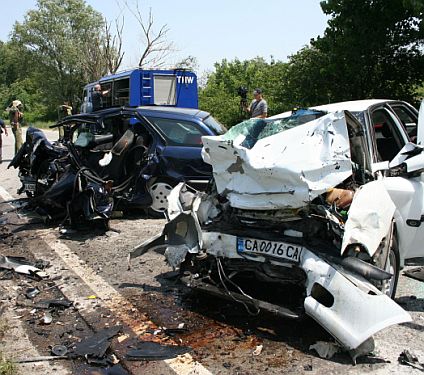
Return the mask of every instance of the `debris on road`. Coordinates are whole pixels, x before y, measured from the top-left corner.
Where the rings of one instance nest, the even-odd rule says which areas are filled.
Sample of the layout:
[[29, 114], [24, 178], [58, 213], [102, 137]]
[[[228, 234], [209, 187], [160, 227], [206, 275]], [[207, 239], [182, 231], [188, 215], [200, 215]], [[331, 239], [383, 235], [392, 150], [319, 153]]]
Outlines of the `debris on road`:
[[68, 359], [68, 357], [66, 356], [37, 356], [39, 357], [25, 358], [15, 360], [13, 361], [20, 364], [25, 363], [30, 363], [37, 362], [52, 361], [62, 359]]
[[51, 349], [51, 353], [55, 356], [63, 356], [67, 355], [68, 351], [67, 347], [64, 345], [54, 345]]
[[35, 277], [38, 279], [48, 278], [48, 274], [41, 270], [41, 269], [34, 266], [21, 259], [15, 259], [11, 257], [0, 255], [0, 268], [8, 270], [12, 270], [17, 273]]
[[100, 331], [76, 344], [70, 353], [70, 356], [75, 357], [82, 357], [94, 359], [103, 359], [111, 343], [111, 339], [116, 336], [122, 330], [122, 326], [116, 326]]
[[263, 347], [263, 345], [257, 345], [255, 349], [252, 353], [253, 356], [258, 356], [262, 353]]
[[40, 290], [36, 287], [31, 287], [26, 290], [25, 294], [28, 299], [32, 299], [40, 293]]
[[418, 267], [408, 270], [404, 271], [404, 273], [403, 274], [409, 277], [419, 281], [424, 281], [424, 266], [420, 266], [422, 267]]
[[341, 348], [337, 343], [333, 342], [329, 342], [319, 341], [309, 347], [310, 350], [315, 350], [321, 358], [331, 359], [335, 354], [341, 351]]
[[398, 360], [401, 364], [413, 367], [424, 372], [424, 364], [420, 363], [417, 356], [409, 351], [410, 350], [405, 349], [399, 356]]
[[43, 309], [47, 309], [56, 308], [63, 309], [71, 307], [73, 304], [73, 302], [65, 299], [54, 299], [50, 300], [41, 300], [36, 303], [36, 308]]
[[135, 361], [140, 360], [152, 361], [170, 359], [189, 352], [191, 349], [187, 347], [182, 346], [170, 345], [163, 345], [159, 343], [146, 341], [137, 343], [136, 347], [128, 351], [126, 357], [129, 360]]
[[44, 313], [44, 314], [40, 320], [40, 323], [44, 325], [48, 325], [52, 323], [53, 319], [52, 315], [48, 312]]

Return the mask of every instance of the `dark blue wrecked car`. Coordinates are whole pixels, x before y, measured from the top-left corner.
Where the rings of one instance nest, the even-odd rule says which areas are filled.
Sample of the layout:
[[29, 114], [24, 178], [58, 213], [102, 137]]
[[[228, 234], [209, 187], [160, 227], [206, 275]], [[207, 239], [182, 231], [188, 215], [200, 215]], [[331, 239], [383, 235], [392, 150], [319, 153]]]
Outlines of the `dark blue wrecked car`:
[[198, 189], [205, 188], [211, 176], [211, 167], [203, 162], [201, 155], [202, 147], [202, 136], [223, 134], [226, 129], [208, 113], [194, 109], [188, 109], [161, 107], [149, 107], [127, 108], [123, 107], [99, 111], [94, 114], [82, 114], [68, 117], [51, 127], [64, 126], [64, 138], [56, 142], [50, 143], [41, 130], [33, 128], [28, 129], [26, 141], [16, 156], [9, 165], [19, 169], [19, 175], [22, 185], [18, 193], [26, 193], [31, 199], [31, 205], [50, 218], [66, 219], [70, 224], [74, 224], [98, 218], [108, 221], [114, 209], [145, 209], [151, 216], [162, 217], [167, 207], [167, 197], [174, 186], [183, 181]]

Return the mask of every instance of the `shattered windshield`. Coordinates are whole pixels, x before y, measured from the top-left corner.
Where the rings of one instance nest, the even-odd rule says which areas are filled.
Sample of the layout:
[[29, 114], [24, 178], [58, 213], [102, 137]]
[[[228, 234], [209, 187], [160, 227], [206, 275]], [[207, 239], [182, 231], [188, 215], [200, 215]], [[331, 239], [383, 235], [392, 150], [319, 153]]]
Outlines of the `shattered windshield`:
[[234, 140], [241, 135], [245, 136], [245, 140], [240, 144], [244, 147], [250, 149], [255, 145], [258, 140], [271, 136], [314, 120], [325, 115], [327, 112], [305, 109], [302, 109], [293, 111], [291, 116], [284, 118], [275, 120], [259, 119], [250, 119], [236, 125], [230, 129], [227, 133], [223, 135], [223, 140]]

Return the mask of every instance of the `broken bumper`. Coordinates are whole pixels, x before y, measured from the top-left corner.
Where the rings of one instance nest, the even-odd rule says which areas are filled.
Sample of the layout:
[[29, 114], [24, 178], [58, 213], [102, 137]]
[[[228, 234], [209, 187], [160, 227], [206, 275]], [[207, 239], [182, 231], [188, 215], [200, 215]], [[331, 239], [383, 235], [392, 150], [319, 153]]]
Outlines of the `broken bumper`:
[[[306, 274], [306, 297], [304, 301], [304, 307], [306, 314], [313, 318], [347, 349], [354, 349], [375, 333], [388, 326], [404, 322], [411, 321], [411, 316], [392, 300], [377, 289], [369, 282], [337, 265], [331, 265], [307, 249], [303, 248], [299, 263], [292, 265], [303, 269]], [[203, 246], [206, 252], [217, 257], [234, 258], [244, 258], [237, 253], [237, 237], [232, 235], [210, 232], [202, 232]], [[267, 258], [256, 255], [254, 261], [265, 262]], [[287, 262], [281, 262], [281, 266], [287, 266]], [[278, 261], [273, 260], [273, 264], [278, 264]]]
[[[218, 259], [231, 259], [248, 260], [254, 262], [269, 262], [275, 266], [299, 268], [306, 274], [304, 307], [305, 313], [311, 317], [330, 333], [345, 349], [355, 349], [375, 333], [391, 325], [411, 321], [411, 316], [386, 295], [382, 293], [369, 282], [362, 277], [344, 268], [339, 264], [331, 264], [303, 246], [298, 262], [293, 262], [267, 258], [260, 255], [240, 255], [237, 251], [237, 236], [218, 232], [196, 231], [194, 225], [187, 225], [193, 244], [198, 234], [201, 246], [197, 248], [180, 243], [174, 244], [172, 238], [175, 228], [167, 232], [168, 225], [177, 222], [183, 222], [191, 215], [180, 215], [166, 225], [163, 235], [156, 237], [153, 241], [142, 244], [130, 254], [130, 259], [141, 255], [150, 250], [163, 248], [172, 266], [178, 266], [184, 260], [188, 253], [205, 253]], [[183, 276], [182, 280], [191, 287], [222, 297], [228, 297], [227, 293], [220, 288], [196, 280], [191, 277]], [[264, 301], [255, 300], [257, 307], [290, 318], [297, 318], [298, 314], [281, 306], [276, 306]]]

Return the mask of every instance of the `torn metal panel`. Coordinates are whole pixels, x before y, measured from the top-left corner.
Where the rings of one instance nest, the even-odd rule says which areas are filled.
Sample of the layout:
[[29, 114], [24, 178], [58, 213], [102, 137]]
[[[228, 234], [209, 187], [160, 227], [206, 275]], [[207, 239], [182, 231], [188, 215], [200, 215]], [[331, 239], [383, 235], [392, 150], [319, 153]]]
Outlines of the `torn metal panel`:
[[343, 254], [348, 246], [354, 244], [360, 244], [365, 247], [370, 256], [373, 256], [377, 250], [383, 238], [388, 234], [393, 218], [396, 207], [386, 189], [384, 185], [383, 181], [373, 181], [362, 186], [356, 193], [349, 211], [349, 216], [345, 224], [345, 230], [341, 249]]
[[328, 189], [336, 186], [352, 174], [349, 140], [345, 116], [344, 112], [336, 112], [307, 123], [258, 140], [251, 149], [244, 147], [243, 143], [246, 137], [240, 134], [234, 140], [227, 140], [225, 136], [213, 137], [203, 137], [204, 148], [203, 153], [204, 161], [212, 165], [218, 193], [226, 195], [232, 207], [263, 210], [291, 207], [301, 207]]

